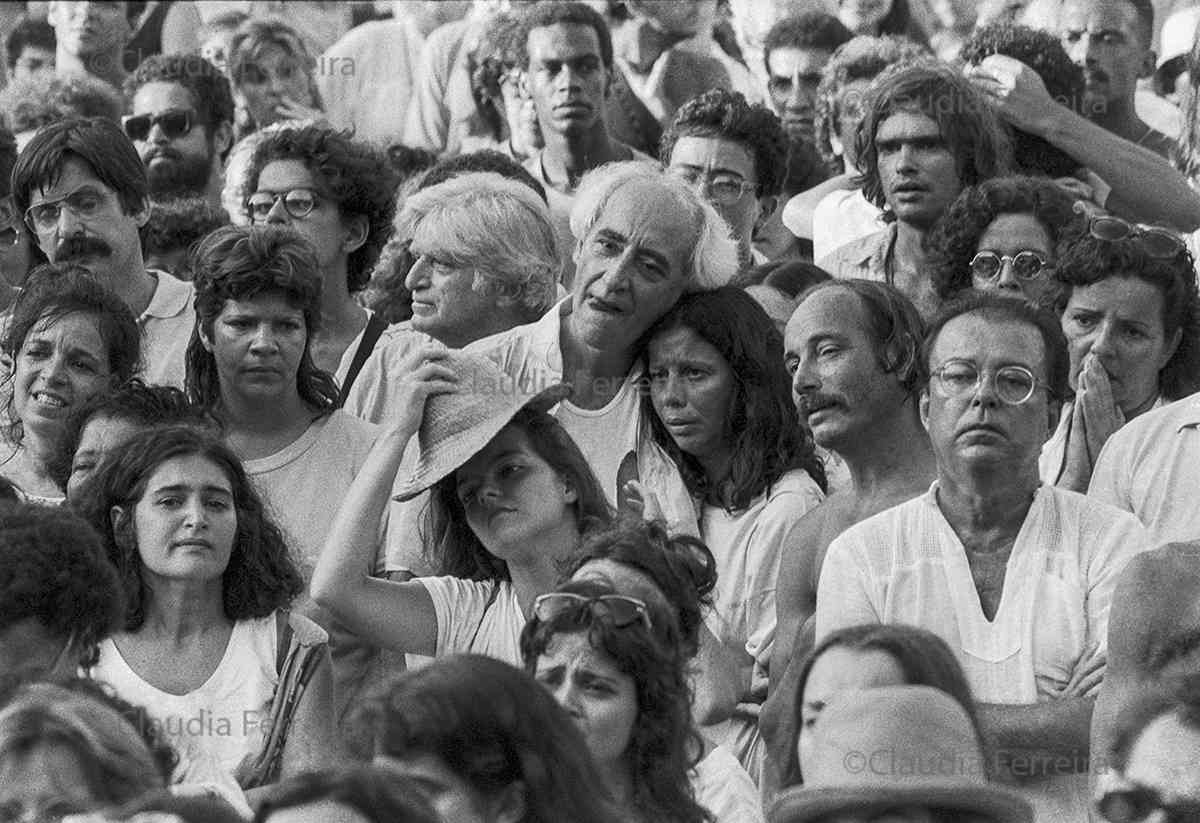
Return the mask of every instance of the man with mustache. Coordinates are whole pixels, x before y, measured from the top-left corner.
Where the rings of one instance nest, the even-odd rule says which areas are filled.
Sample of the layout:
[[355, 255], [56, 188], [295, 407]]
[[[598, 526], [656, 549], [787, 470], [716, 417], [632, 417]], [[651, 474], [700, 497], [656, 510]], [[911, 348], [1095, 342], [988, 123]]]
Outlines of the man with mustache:
[[194, 326], [193, 288], [165, 272], [146, 269], [139, 232], [150, 217], [146, 170], [133, 145], [114, 122], [101, 118], [66, 120], [43, 127], [22, 151], [13, 170], [13, 200], [36, 243], [52, 263], [72, 262], [81, 266], [126, 303], [142, 325], [142, 376], [147, 382], [182, 386], [184, 381], [184, 354]]
[[202, 197], [215, 207], [220, 207], [223, 182], [223, 163], [231, 148], [234, 105], [228, 80], [214, 67], [198, 55], [153, 55], [143, 61], [125, 83], [124, 89], [132, 114], [122, 119], [124, 128], [146, 167], [151, 200], [182, 197]]
[[[794, 312], [785, 330], [785, 363], [793, 378], [793, 390], [802, 418], [819, 446], [843, 461], [851, 478], [848, 488], [837, 490], [800, 522], [794, 547], [782, 555], [777, 587], [777, 634], [770, 667], [771, 681], [759, 726], [768, 744], [770, 766], [786, 764], [796, 739], [795, 697], [802, 663], [812, 646], [813, 620], [817, 605], [817, 584], [827, 547], [843, 531], [868, 517], [924, 493], [935, 476], [934, 458], [918, 416], [919, 348], [925, 327], [912, 302], [892, 286], [856, 279], [827, 282], [814, 288]], [[783, 777], [768, 769], [772, 779]]]
[[959, 659], [975, 697], [981, 728], [995, 756], [991, 766], [1022, 789], [1044, 823], [1087, 820], [1089, 805], [1089, 735], [1093, 708], [1107, 660], [1108, 619], [1117, 577], [1127, 563], [1147, 547], [1147, 533], [1134, 516], [1074, 492], [1040, 484], [1039, 452], [1057, 422], [1061, 399], [1068, 392], [1069, 354], [1057, 318], [1029, 304], [992, 293], [973, 293], [947, 306], [932, 323], [922, 346], [921, 369], [929, 378], [919, 397], [919, 415], [934, 451], [938, 476], [928, 492], [849, 528], [829, 545], [818, 586], [815, 643], [844, 627], [876, 623], [903, 623], [927, 629], [944, 639]]
[[[613, 46], [607, 23], [595, 10], [581, 2], [548, 2], [535, 5], [525, 13], [522, 37], [526, 72], [521, 78], [534, 104], [545, 145], [525, 162], [525, 168], [545, 187], [563, 258], [568, 261], [574, 242], [568, 223], [577, 185], [585, 172], [609, 162], [652, 159], [611, 137], [605, 120], [606, 108], [613, 81]], [[567, 265], [563, 283], [569, 286], [573, 273]]]
[[1009, 171], [1012, 162], [1010, 145], [992, 108], [967, 80], [945, 65], [930, 61], [904, 65], [880, 76], [868, 91], [862, 121], [856, 134], [856, 162], [864, 197], [882, 210], [887, 228], [841, 246], [818, 264], [837, 278], [863, 278], [892, 284], [913, 301], [926, 318], [934, 313], [939, 303], [925, 270], [925, 237], [939, 217], [964, 188]]

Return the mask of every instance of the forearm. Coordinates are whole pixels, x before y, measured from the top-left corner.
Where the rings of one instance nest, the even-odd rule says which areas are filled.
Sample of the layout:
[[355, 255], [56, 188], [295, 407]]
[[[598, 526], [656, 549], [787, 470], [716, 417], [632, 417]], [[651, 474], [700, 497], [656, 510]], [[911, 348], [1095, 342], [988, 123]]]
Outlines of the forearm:
[[1088, 769], [1091, 722], [1095, 697], [1068, 697], [1029, 705], [978, 704], [977, 708], [980, 725], [990, 751], [1001, 766], [1017, 779], [1072, 773], [1085, 773]]
[[1193, 190], [1184, 176], [1162, 157], [1154, 152], [1122, 138], [1062, 106], [1054, 106], [1039, 123], [1035, 132], [1092, 171], [1112, 187], [1107, 207], [1139, 222], [1163, 223], [1185, 232], [1200, 228], [1200, 195]]
[[379, 528], [409, 434], [393, 431], [379, 437], [352, 484], [329, 530], [329, 536], [316, 564], [311, 583], [311, 595], [322, 606], [338, 615], [366, 585], [375, 562]]

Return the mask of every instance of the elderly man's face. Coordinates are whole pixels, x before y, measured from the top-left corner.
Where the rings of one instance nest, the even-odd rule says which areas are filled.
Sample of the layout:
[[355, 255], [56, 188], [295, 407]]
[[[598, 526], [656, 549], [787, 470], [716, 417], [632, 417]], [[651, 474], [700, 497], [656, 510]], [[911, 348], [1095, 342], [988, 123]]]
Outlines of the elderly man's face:
[[[1010, 467], [1015, 470], [1036, 466], [1040, 451], [1056, 422], [1058, 406], [1048, 394], [1046, 354], [1040, 333], [1031, 325], [1004, 320], [990, 320], [974, 312], [951, 319], [941, 330], [931, 351], [929, 366], [933, 376], [920, 401], [921, 418], [942, 471], [973, 466]], [[1013, 372], [997, 373], [1009, 366], [1028, 371], [1037, 383], [1031, 394], [1021, 403], [1014, 402], [1021, 379]], [[969, 380], [952, 380], [962, 367], [970, 366], [980, 377], [973, 389]]]
[[1085, 103], [1088, 113], [1102, 113], [1105, 107], [1116, 104], [1132, 104], [1138, 78], [1149, 76], [1154, 67], [1153, 54], [1142, 41], [1139, 31], [1137, 11], [1129, 0], [1067, 0], [1061, 12], [1059, 33], [1064, 46], [1074, 62], [1085, 70]]
[[573, 330], [588, 344], [608, 349], [629, 347], [679, 300], [687, 281], [689, 253], [696, 241], [697, 230], [684, 206], [652, 180], [635, 180], [620, 187], [608, 200], [588, 234], [578, 244], [575, 256], [576, 270], [571, 322]]
[[[1200, 730], [1182, 723], [1173, 715], [1167, 714], [1150, 721], [1130, 749], [1124, 773], [1117, 775], [1100, 806], [1102, 814], [1108, 805], [1123, 806], [1128, 802], [1116, 802], [1120, 798], [1138, 798], [1140, 802], [1152, 806], [1144, 820], [1148, 821], [1193, 819], [1193, 814], [1176, 817], [1169, 814], [1173, 807], [1183, 805], [1194, 807], [1200, 803], [1200, 773], [1193, 767], [1200, 759]], [[1115, 822], [1131, 818], [1110, 816], [1106, 818]]]

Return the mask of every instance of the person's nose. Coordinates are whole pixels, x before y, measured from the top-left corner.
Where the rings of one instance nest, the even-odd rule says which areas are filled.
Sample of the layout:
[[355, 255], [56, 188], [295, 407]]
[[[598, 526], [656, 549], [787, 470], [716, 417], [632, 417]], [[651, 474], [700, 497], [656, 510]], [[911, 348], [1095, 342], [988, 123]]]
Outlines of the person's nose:
[[164, 145], [170, 142], [170, 140], [165, 133], [160, 123], [156, 122], [152, 122], [148, 133], [147, 140], [152, 143], [160, 145]]
[[183, 507], [184, 521], [185, 526], [190, 528], [194, 531], [202, 531], [208, 528], [208, 512], [200, 496], [196, 495], [188, 499]]
[[569, 63], [564, 63], [558, 74], [555, 78], [555, 87], [561, 90], [576, 90], [580, 88], [581, 84], [581, 74]]
[[426, 255], [421, 255], [414, 262], [405, 278], [404, 285], [410, 292], [429, 285], [429, 279], [430, 265]]
[[278, 197], [272, 205], [267, 215], [266, 222], [270, 224], [282, 224], [290, 222], [290, 215], [287, 213], [283, 197]]
[[578, 691], [572, 682], [571, 678], [568, 677], [553, 690], [553, 694], [556, 700], [567, 712], [574, 719], [579, 719], [582, 715], [579, 709], [578, 695]]
[[1098, 358], [1107, 359], [1115, 355], [1116, 351], [1116, 331], [1112, 322], [1104, 319], [1096, 330], [1090, 349]]
[[277, 341], [274, 333], [268, 323], [260, 323], [251, 341], [251, 351], [255, 353], [271, 353], [277, 349]]
[[67, 364], [67, 359], [62, 352], [55, 352], [48, 360], [41, 371], [41, 376], [45, 384], [49, 386], [60, 386], [66, 384]]
[[623, 251], [619, 257], [611, 258], [607, 268], [602, 276], [601, 283], [605, 293], [609, 294], [621, 292], [627, 287], [634, 263], [634, 249], [630, 248]]
[[999, 405], [1000, 401], [995, 389], [995, 376], [980, 372], [978, 376], [973, 400], [973, 404], [993, 408]]
[[669, 408], [680, 408], [686, 405], [686, 388], [678, 372], [670, 371], [662, 382], [660, 400], [662, 405]]
[[786, 105], [788, 109], [797, 110], [807, 108], [807, 101], [802, 82], [798, 73], [791, 78], [791, 89], [786, 101]]
[[897, 154], [897, 169], [902, 172], [907, 173], [915, 173], [919, 168], [917, 161], [917, 150], [912, 144], [905, 142], [901, 144]]
[[804, 356], [797, 360], [795, 372], [792, 377], [792, 383], [793, 393], [798, 397], [808, 393], [821, 390], [821, 381], [815, 365], [815, 358]]
[[1021, 291], [1021, 287], [1020, 282], [1015, 273], [1013, 261], [1010, 259], [1003, 259], [1001, 263], [997, 281], [997, 289], [1018, 293]]
[[60, 203], [59, 208], [58, 225], [57, 232], [60, 237], [67, 237], [84, 233], [85, 223], [74, 210], [65, 203]]

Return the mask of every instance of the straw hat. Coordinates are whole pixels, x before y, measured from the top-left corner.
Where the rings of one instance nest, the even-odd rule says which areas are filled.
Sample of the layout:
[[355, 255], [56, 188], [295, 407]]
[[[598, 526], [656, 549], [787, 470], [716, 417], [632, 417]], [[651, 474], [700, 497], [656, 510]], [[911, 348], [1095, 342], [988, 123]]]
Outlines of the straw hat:
[[456, 470], [482, 449], [526, 406], [543, 411], [548, 410], [571, 393], [568, 384], [518, 380], [505, 373], [494, 361], [482, 355], [460, 351], [450, 351], [445, 362], [459, 377], [459, 392], [429, 396], [417, 435], [415, 456], [411, 461], [407, 457], [400, 473], [410, 473], [395, 486], [395, 501], [409, 501]]
[[1161, 69], [1166, 63], [1175, 58], [1189, 55], [1195, 40], [1197, 28], [1200, 23], [1200, 7], [1188, 7], [1177, 11], [1168, 16], [1161, 30], [1159, 54], [1156, 67]]
[[805, 785], [783, 792], [769, 809], [769, 823], [805, 823], [839, 811], [883, 809], [900, 806], [917, 806], [978, 814], [998, 823], [1032, 823], [1035, 815], [1029, 803], [1013, 790], [987, 783], [979, 740], [965, 709], [945, 692], [925, 686], [899, 686], [848, 692], [825, 707], [815, 727], [811, 763], [806, 763]]

